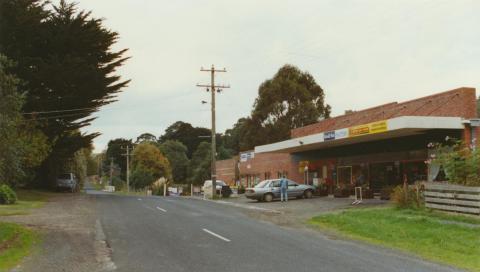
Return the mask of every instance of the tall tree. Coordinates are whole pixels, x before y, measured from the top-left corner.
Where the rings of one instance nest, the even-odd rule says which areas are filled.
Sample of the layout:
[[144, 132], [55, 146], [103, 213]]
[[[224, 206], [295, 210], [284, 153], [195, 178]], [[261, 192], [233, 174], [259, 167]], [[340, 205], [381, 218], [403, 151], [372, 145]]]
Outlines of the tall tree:
[[154, 182], [161, 177], [171, 180], [172, 176], [170, 164], [168, 160], [162, 153], [157, 146], [151, 143], [143, 143], [138, 145], [137, 145], [133, 153], [132, 168], [132, 185], [138, 188], [143, 188], [150, 185]]
[[276, 73], [272, 79], [268, 79], [259, 86], [259, 95], [255, 101], [253, 110], [251, 116], [246, 122], [246, 130], [245, 135], [249, 140], [247, 147], [252, 148], [256, 145], [269, 143], [284, 140], [290, 138], [290, 130], [317, 122], [320, 118], [328, 118], [330, 114], [330, 106], [325, 103], [325, 97], [323, 89], [318, 85], [312, 75], [307, 72], [300, 71], [297, 67], [290, 65], [285, 65]]
[[182, 183], [187, 181], [187, 173], [189, 161], [187, 155], [187, 147], [179, 141], [168, 140], [163, 143], [159, 145], [160, 150], [166, 157], [170, 163], [172, 169], [172, 173], [173, 181], [177, 183]]
[[229, 129], [226, 130], [223, 136], [223, 141], [224, 147], [230, 150], [235, 154], [237, 154], [241, 151], [244, 151], [240, 148], [243, 136], [243, 132], [245, 129], [245, 123], [247, 122], [247, 118], [242, 117], [234, 124], [233, 128]]
[[27, 182], [31, 175], [33, 169], [41, 163], [48, 153], [49, 147], [46, 142], [46, 138], [41, 132], [37, 130], [33, 124], [24, 119], [21, 113], [21, 108], [25, 97], [16, 90], [20, 80], [13, 75], [7, 72], [7, 68], [14, 64], [4, 56], [0, 54], [0, 148], [1, 152], [0, 161], [0, 183], [6, 183], [13, 186]]
[[153, 143], [157, 142], [157, 140], [156, 136], [150, 133], [143, 133], [139, 136], [138, 136], [135, 143], [138, 144], [138, 143], [149, 142]]
[[168, 140], [175, 140], [179, 141], [184, 144], [187, 148], [187, 157], [192, 158], [193, 153], [201, 142], [207, 140], [201, 136], [208, 137], [212, 134], [209, 129], [200, 127], [194, 127], [190, 124], [182, 121], [177, 121], [166, 129], [164, 134], [159, 138], [159, 142], [162, 143]]
[[[19, 89], [26, 94], [23, 112], [39, 112], [37, 119], [39, 127], [48, 138], [52, 151], [42, 166], [42, 181], [53, 181], [56, 174], [68, 158], [72, 158], [78, 150], [89, 146], [98, 133], [84, 134], [78, 132], [80, 128], [87, 126], [93, 119], [89, 116], [102, 106], [115, 101], [116, 94], [126, 87], [129, 81], [121, 81], [120, 76], [113, 74], [128, 58], [124, 56], [126, 49], [115, 51], [111, 49], [118, 39], [118, 34], [104, 27], [101, 19], [93, 18], [90, 12], [78, 11], [74, 4], [68, 4], [63, 0], [51, 9], [44, 6], [47, 2], [35, 0], [0, 1], [0, 51], [19, 64], [11, 70], [24, 82]], [[49, 114], [39, 113], [50, 111]]]
[[132, 146], [132, 140], [122, 138], [118, 138], [109, 141], [107, 147], [106, 155], [105, 158], [105, 162], [103, 163], [104, 169], [109, 168], [110, 160], [113, 159], [113, 163], [119, 167], [120, 173], [120, 178], [124, 180], [126, 179], [126, 157], [122, 155], [127, 152], [122, 148], [126, 148], [128, 146]]
[[211, 175], [211, 144], [207, 142], [203, 142], [198, 145], [198, 147], [194, 153], [190, 162], [189, 170], [188, 170], [190, 182], [194, 184], [202, 184], [204, 180], [210, 179]]

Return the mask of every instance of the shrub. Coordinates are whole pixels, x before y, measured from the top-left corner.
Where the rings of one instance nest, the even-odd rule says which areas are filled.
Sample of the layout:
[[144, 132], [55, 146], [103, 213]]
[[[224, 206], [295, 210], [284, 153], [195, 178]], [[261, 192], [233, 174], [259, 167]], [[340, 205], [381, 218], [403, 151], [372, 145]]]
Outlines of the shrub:
[[399, 185], [393, 189], [393, 191], [391, 195], [391, 200], [397, 208], [420, 208], [421, 204], [423, 203], [422, 198], [422, 194], [418, 185], [413, 187], [414, 186], [407, 186], [407, 190], [406, 194], [405, 191], [404, 187]]
[[450, 183], [468, 186], [480, 186], [480, 149], [475, 149], [464, 142], [453, 139], [447, 137], [444, 144], [440, 143], [429, 143], [427, 148], [431, 149], [431, 154], [429, 158], [426, 162], [428, 164], [433, 163], [441, 165], [445, 172], [447, 178]]
[[126, 188], [126, 186], [125, 182], [118, 177], [116, 176], [115, 175], [112, 179], [112, 185], [115, 186], [115, 190], [117, 191], [121, 191], [124, 187], [125, 186]]
[[15, 192], [7, 185], [6, 184], [2, 184], [1, 186], [0, 184], [0, 204], [14, 204], [17, 200], [17, 196]]

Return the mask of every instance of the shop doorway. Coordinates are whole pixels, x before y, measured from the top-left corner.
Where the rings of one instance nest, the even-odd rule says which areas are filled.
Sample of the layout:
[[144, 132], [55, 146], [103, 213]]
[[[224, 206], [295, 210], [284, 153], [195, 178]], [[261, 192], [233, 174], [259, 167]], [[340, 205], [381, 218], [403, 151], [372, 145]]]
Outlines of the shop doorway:
[[337, 187], [344, 188], [348, 187], [352, 182], [352, 167], [350, 166], [341, 166], [337, 167]]
[[394, 162], [386, 162], [384, 163], [375, 163], [370, 165], [370, 187], [376, 192], [380, 192], [381, 189], [388, 186], [393, 186], [398, 184], [399, 175], [398, 174], [398, 167], [395, 166]]

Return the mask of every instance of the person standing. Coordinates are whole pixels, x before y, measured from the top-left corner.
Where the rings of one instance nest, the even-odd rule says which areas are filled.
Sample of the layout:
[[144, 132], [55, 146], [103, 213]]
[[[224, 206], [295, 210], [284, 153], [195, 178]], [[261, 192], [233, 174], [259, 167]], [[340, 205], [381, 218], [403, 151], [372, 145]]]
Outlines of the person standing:
[[280, 181], [280, 187], [281, 199], [282, 203], [283, 201], [287, 202], [288, 200], [288, 181], [285, 177], [284, 175], [283, 175]]

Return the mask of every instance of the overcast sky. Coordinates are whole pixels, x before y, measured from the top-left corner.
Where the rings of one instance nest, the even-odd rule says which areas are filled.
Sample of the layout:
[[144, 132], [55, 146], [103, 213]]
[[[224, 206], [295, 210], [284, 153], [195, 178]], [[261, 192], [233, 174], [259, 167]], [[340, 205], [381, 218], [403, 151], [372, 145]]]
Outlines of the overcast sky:
[[393, 101], [403, 101], [463, 86], [480, 87], [480, 1], [386, 1], [382, 0], [360, 1], [302, 1], [258, 0], [224, 1], [94, 0], [80, 0], [79, 8], [93, 11], [93, 16], [105, 18], [105, 26], [120, 33], [120, 39], [115, 49], [129, 48], [128, 55], [132, 57], [118, 72], [125, 78], [133, 81], [118, 97], [119, 101], [105, 107], [97, 113], [98, 119], [84, 131], [103, 133], [95, 141], [96, 152], [104, 149], [109, 140], [117, 137], [134, 138], [146, 131], [158, 136], [173, 122], [180, 120], [199, 126], [210, 127], [209, 105], [201, 105], [202, 100], [209, 100], [209, 94], [194, 85], [209, 82], [209, 74], [199, 71], [202, 66], [207, 68], [214, 64], [229, 71], [218, 75], [217, 82], [232, 85], [217, 97], [217, 130], [221, 132], [233, 125], [238, 118], [249, 115], [260, 84], [286, 63], [292, 64], [312, 74], [320, 86], [325, 90], [327, 103], [332, 106], [333, 115], [340, 115], [347, 109], [357, 110]]

